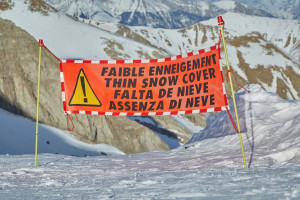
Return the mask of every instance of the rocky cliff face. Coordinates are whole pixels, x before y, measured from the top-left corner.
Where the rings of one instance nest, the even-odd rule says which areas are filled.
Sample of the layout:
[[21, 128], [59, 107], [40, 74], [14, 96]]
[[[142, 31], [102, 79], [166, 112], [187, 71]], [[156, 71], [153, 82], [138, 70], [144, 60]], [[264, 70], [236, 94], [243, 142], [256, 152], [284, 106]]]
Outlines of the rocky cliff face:
[[[36, 116], [37, 81], [38, 79], [38, 43], [27, 32], [17, 27], [11, 22], [7, 20], [0, 19], [0, 107], [12, 112], [35, 120]], [[166, 150], [170, 148], [151, 130], [125, 117], [96, 116], [86, 115], [71, 115], [75, 125], [73, 134], [80, 139], [89, 143], [106, 143], [117, 147], [126, 153], [133, 153], [157, 150]], [[65, 130], [67, 129], [66, 115], [64, 114], [62, 106], [59, 70], [59, 64], [56, 59], [43, 49], [42, 53], [41, 74], [40, 109], [40, 122], [52, 126]], [[31, 133], [34, 134], [35, 130]]]
[[12, 8], [14, 4], [13, 3], [11, 0], [5, 0], [1, 2], [0, 5], [0, 10], [3, 11], [8, 10]]

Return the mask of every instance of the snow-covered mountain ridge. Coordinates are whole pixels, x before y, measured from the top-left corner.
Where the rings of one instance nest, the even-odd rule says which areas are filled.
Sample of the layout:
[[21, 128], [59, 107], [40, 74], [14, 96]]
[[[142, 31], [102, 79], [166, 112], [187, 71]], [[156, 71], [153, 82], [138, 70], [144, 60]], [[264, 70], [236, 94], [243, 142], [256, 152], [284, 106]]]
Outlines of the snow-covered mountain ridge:
[[[298, 79], [300, 74], [300, 25], [298, 21], [294, 20], [288, 20], [250, 16], [230, 12], [222, 16], [225, 21], [225, 33], [230, 61], [231, 65], [240, 77], [241, 81], [245, 83], [249, 82], [262, 84], [264, 88], [270, 91], [279, 93], [284, 98], [296, 99], [300, 97], [300, 91]], [[110, 23], [101, 23], [78, 18], [78, 20], [90, 24], [108, 32], [139, 41], [156, 48], [163, 50], [170, 55], [177, 55], [218, 44], [219, 28], [216, 19], [211, 19], [183, 29], [176, 30], [152, 28], [136, 26], [127, 27], [123, 25]], [[255, 74], [249, 72], [257, 70]], [[260, 76], [263, 70], [264, 76]]]
[[74, 17], [77, 17], [102, 22], [118, 22], [125, 25], [136, 26], [144, 26], [160, 28], [183, 28], [201, 21], [216, 17], [221, 14], [223, 14], [227, 11], [234, 11], [251, 15], [264, 16], [273, 16], [262, 10], [233, 1], [219, 2], [202, 1], [182, 0], [166, 0], [162, 1], [158, 0], [108, 0], [100, 1], [90, 0], [86, 1], [58, 0], [46, 0], [46, 2], [62, 12]]
[[272, 14], [273, 16], [288, 19], [293, 19], [300, 20], [300, 1], [296, 0], [237, 0], [237, 1], [257, 8], [262, 9]]

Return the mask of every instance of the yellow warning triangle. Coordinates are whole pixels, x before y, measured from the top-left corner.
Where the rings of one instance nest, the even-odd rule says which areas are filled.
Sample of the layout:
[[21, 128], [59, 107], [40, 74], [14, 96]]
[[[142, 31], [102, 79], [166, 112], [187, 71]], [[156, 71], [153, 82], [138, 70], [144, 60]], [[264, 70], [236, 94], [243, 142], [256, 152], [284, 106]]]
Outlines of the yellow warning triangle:
[[83, 70], [84, 69], [80, 69], [77, 80], [75, 88], [69, 103], [69, 106], [101, 106], [101, 103], [95, 94], [91, 87]]

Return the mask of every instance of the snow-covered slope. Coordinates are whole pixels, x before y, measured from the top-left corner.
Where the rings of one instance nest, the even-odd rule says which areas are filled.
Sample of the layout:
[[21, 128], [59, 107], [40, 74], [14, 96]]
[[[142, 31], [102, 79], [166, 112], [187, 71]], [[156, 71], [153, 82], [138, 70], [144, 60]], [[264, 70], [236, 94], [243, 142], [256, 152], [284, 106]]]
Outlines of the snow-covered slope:
[[236, 0], [238, 1], [252, 6], [266, 11], [277, 17], [289, 19], [295, 19], [300, 20], [300, 1], [298, 0], [262, 0]]
[[[264, 91], [259, 85], [249, 85], [245, 87], [250, 91], [250, 94], [241, 89], [236, 95], [237, 105], [247, 160], [249, 165], [254, 166], [268, 166], [273, 164], [285, 162], [296, 157], [300, 157], [300, 100], [291, 101], [282, 99], [276, 94]], [[240, 148], [238, 136], [235, 132], [226, 111], [222, 111], [218, 116], [212, 115], [208, 117], [206, 128], [193, 136], [189, 143], [173, 151], [148, 154], [150, 160], [159, 155], [163, 157], [175, 157], [182, 159], [190, 152], [197, 152], [194, 156], [203, 156], [202, 160], [197, 162], [200, 167], [233, 167], [237, 165], [242, 166], [239, 152]], [[17, 116], [6, 111], [0, 110], [1, 139], [0, 154], [33, 154], [35, 138], [35, 123], [25, 118]], [[70, 133], [61, 131], [44, 125], [40, 125], [39, 146], [39, 153], [55, 153], [67, 155], [95, 155], [103, 153], [110, 154], [123, 154], [120, 151], [107, 145], [90, 145], [77, 141]], [[231, 112], [235, 120], [232, 102], [232, 99], [229, 106]], [[163, 169], [167, 166], [159, 166]], [[152, 154], [157, 155], [152, 158]]]
[[51, 5], [53, 6], [60, 11], [67, 14], [72, 16], [77, 17], [88, 19], [92, 19], [96, 21], [107, 22], [118, 22], [119, 20], [110, 14], [109, 15], [109, 10], [103, 6], [101, 1], [97, 1], [91, 0], [86, 1], [60, 0], [48, 0], [44, 2], [46, 2]]
[[[83, 23], [79, 23], [61, 14], [50, 12], [47, 17], [37, 12], [33, 13], [27, 10], [28, 5], [23, 5], [22, 1], [15, 0], [15, 6], [10, 10], [1, 13], [0, 17], [12, 20], [19, 26], [27, 31], [37, 39], [43, 38], [46, 45], [60, 58], [105, 59], [122, 59], [164, 57], [171, 55], [176, 55], [208, 47], [217, 44], [219, 29], [215, 18], [181, 30], [159, 29], [138, 26], [130, 27], [112, 23], [101, 23], [94, 21], [89, 21], [82, 19]], [[246, 82], [261, 84], [267, 90], [280, 93], [282, 97], [293, 99], [300, 97], [300, 89], [297, 80], [300, 73], [299, 62], [300, 64], [300, 25], [298, 21], [244, 15], [230, 12], [224, 15], [225, 24], [225, 32], [227, 39], [230, 62], [233, 68], [242, 79]], [[268, 78], [260, 78], [260, 75], [254, 75], [248, 70], [260, 70], [261, 66], [267, 70]], [[87, 24], [90, 24], [96, 27], [87, 26]]]
[[183, 28], [201, 21], [216, 17], [230, 10], [251, 15], [262, 16], [272, 16], [264, 11], [232, 1], [211, 3], [210, 1], [175, 0], [166, 0], [162, 1], [158, 0], [117, 0], [95, 1], [91, 0], [85, 1], [75, 1], [69, 0], [65, 1], [59, 0], [44, 0], [57, 9], [74, 17], [83, 18], [100, 22], [118, 22], [126, 25], [137, 26], [142, 26], [166, 28]]
[[[62, 155], [48, 154], [42, 154], [38, 156], [38, 167], [34, 167], [34, 155], [0, 155], [0, 199], [7, 199], [135, 199], [255, 199], [299, 199], [300, 193], [299, 175], [300, 159], [300, 101], [282, 100], [278, 95], [265, 92], [259, 85], [249, 85], [250, 94], [243, 91], [237, 93], [237, 102], [240, 113], [241, 121], [244, 126], [242, 135], [244, 142], [247, 166], [251, 169], [243, 169], [239, 138], [237, 134], [233, 134], [233, 130], [226, 114], [222, 112], [217, 116], [209, 118], [210, 124], [207, 128], [194, 137], [191, 143], [172, 151], [164, 152], [154, 152], [132, 155], [100, 156], [80, 158]], [[49, 145], [44, 142], [40, 144], [40, 148]], [[0, 126], [3, 127], [2, 120]]]
[[224, 10], [220, 9], [212, 4], [205, 2], [199, 2], [176, 0], [166, 0], [162, 1], [156, 0], [117, 0], [95, 1], [91, 0], [85, 1], [74, 1], [70, 0], [66, 1], [56, 0], [46, 0], [46, 2], [63, 12], [75, 17], [79, 17], [100, 22], [109, 22], [116, 21], [126, 25], [138, 25], [154, 27], [175, 28], [181, 28], [186, 26], [208, 18], [217, 16], [217, 13], [224, 13]]
[[[0, 17], [11, 20], [38, 40], [42, 38], [49, 49], [60, 58], [103, 59], [130, 59], [164, 57], [182, 54], [215, 45], [218, 41], [219, 31], [216, 18], [182, 29], [166, 29], [135, 26], [128, 26], [112, 23], [102, 23], [82, 19], [76, 21], [66, 16], [62, 12], [58, 13], [50, 9], [42, 12], [37, 9], [32, 9], [31, 1], [13, 0], [12, 8], [1, 12]], [[225, 31], [230, 63], [236, 73], [241, 84], [252, 83], [257, 83], [270, 92], [275, 92], [288, 99], [300, 99], [300, 90], [299, 43], [299, 22], [294, 20], [286, 20], [249, 16], [231, 12], [224, 15], [225, 24]], [[173, 147], [180, 145], [182, 138], [188, 139], [197, 130], [202, 129], [195, 120], [194, 127], [188, 125], [182, 119], [172, 118], [184, 131], [178, 129], [174, 131], [173, 127], [167, 127], [167, 131], [171, 131], [177, 137], [164, 139]], [[222, 53], [222, 62], [224, 65], [224, 54]]]
[[[235, 39], [235, 37], [245, 36], [257, 33], [265, 40], [274, 44], [293, 58], [300, 62], [300, 51], [299, 47], [300, 39], [300, 25], [298, 21], [294, 20], [285, 20], [273, 18], [251, 16], [230, 12], [222, 16], [225, 22], [225, 35], [231, 39]], [[183, 53], [184, 50], [189, 51], [209, 45], [215, 45], [218, 41], [218, 33], [217, 18], [211, 19], [181, 30], [156, 29], [143, 27], [130, 27], [131, 30], [139, 34], [156, 46], [169, 50], [171, 54], [178, 54]], [[200, 26], [204, 25], [208, 27]]]
[[[253, 33], [258, 33], [267, 41], [272, 43], [282, 50], [287, 54], [293, 58], [300, 62], [300, 25], [299, 21], [295, 20], [285, 20], [273, 18], [261, 17], [252, 16], [244, 15], [236, 13], [228, 12], [223, 17], [225, 21], [225, 30], [231, 38], [232, 38]], [[202, 23], [205, 25], [213, 25], [216, 23], [216, 19], [211, 19]]]
[[247, 2], [243, 2], [246, 4], [239, 3], [238, 1], [228, 0], [222, 0], [220, 1], [213, 1], [213, 4], [219, 8], [227, 11], [240, 13], [241, 14], [245, 14], [253, 16], [260, 16], [269, 17], [273, 17], [270, 13], [265, 10], [264, 10], [259, 7], [254, 8], [248, 4], [246, 6]]
[[[240, 124], [244, 142], [249, 164], [260, 165], [267, 162], [274, 163], [279, 163], [284, 162], [300, 155], [300, 101], [282, 100], [277, 94], [266, 92], [258, 85], [248, 85], [246, 88], [250, 91], [249, 95], [245, 90], [240, 90], [236, 95], [237, 105]], [[220, 143], [220, 147], [224, 150], [223, 146], [231, 145], [235, 143], [234, 147], [238, 146], [237, 135], [226, 112], [224, 111], [217, 116], [213, 115], [209, 116], [207, 126], [206, 128], [193, 136], [190, 143], [196, 142], [195, 146], [208, 151], [213, 151], [211, 143], [217, 141]], [[232, 148], [234, 149], [227, 149], [226, 154], [231, 155], [238, 149]], [[231, 113], [235, 120], [234, 111], [232, 101], [230, 103]], [[216, 140], [212, 140], [211, 138], [216, 138]], [[232, 138], [235, 136], [236, 140]], [[187, 146], [193, 146], [192, 144]]]
[[[242, 84], [249, 83], [256, 83], [260, 84], [268, 91], [276, 92], [285, 98], [294, 99], [300, 98], [300, 89], [298, 81], [300, 77], [300, 25], [298, 21], [294, 20], [285, 20], [273, 18], [259, 17], [245, 15], [229, 12], [223, 16], [225, 23], [225, 33], [229, 57], [229, 61], [232, 67], [240, 77]], [[129, 27], [125, 30], [124, 26], [112, 24], [98, 24], [97, 27], [110, 32], [134, 39], [138, 37], [143, 38], [145, 42], [157, 48], [164, 49], [171, 55], [177, 55], [218, 44], [219, 28], [217, 25], [217, 19], [210, 19], [210, 20], [202, 22], [184, 29], [176, 30], [151, 28], [135, 26], [136, 27]], [[225, 63], [223, 51], [222, 52], [222, 63]]]
[[[83, 18], [97, 22], [118, 22], [118, 16], [125, 12], [130, 13], [128, 21], [133, 20], [135, 12], [147, 14], [148, 13], [158, 13], [165, 23], [170, 23], [171, 21], [172, 14], [168, 13], [172, 11], [187, 10], [193, 13], [198, 13], [206, 17], [208, 10], [217, 10], [216, 14], [204, 18], [207, 19], [212, 18], [203, 24], [214, 26], [216, 25], [216, 16], [223, 14], [226, 21], [226, 28], [230, 34], [234, 37], [256, 32], [262, 35], [266, 40], [271, 42], [283, 50], [288, 54], [300, 62], [299, 21], [281, 20], [269, 18], [255, 17], [260, 12], [257, 10], [251, 10], [251, 7], [234, 1], [212, 1], [211, 3], [204, 1], [188, 1], [184, 2], [181, 0], [171, 1], [173, 2], [164, 1], [164, 3], [153, 1], [121, 1], [118, 5], [122, 6], [115, 6], [115, 1], [104, 1], [102, 4], [97, 1], [71, 1], [49, 0], [47, 2], [63, 12], [67, 13], [72, 16]], [[132, 23], [130, 22], [124, 23], [130, 25], [141, 25], [153, 27], [165, 27], [163, 26], [155, 26], [155, 19], [140, 18], [140, 23]], [[277, 5], [279, 7], [296, 5], [296, 2], [292, 0], [286, 0]], [[103, 13], [112, 16], [116, 16], [116, 20], [113, 20], [108, 16], [103, 17], [101, 12], [93, 9], [105, 9], [102, 7], [106, 7], [107, 11]], [[252, 4], [258, 6], [260, 1], [245, 1], [244, 3]], [[184, 28], [185, 26], [192, 25], [200, 20], [197, 21], [182, 23]], [[225, 9], [226, 11], [237, 12], [224, 14]], [[272, 4], [269, 0], [265, 4]], [[265, 15], [261, 14], [260, 16], [270, 16], [266, 14]], [[79, 14], [87, 12], [89, 14]], [[221, 13], [219, 9], [224, 10]], [[169, 46], [163, 46], [164, 49]], [[273, 7], [277, 7], [274, 3]], [[145, 29], [143, 26], [141, 29]], [[98, 18], [99, 13], [101, 14]], [[213, 4], [215, 8], [212, 7]]]
[[[38, 153], [47, 153], [68, 155], [77, 156], [85, 156], [108, 155], [120, 155], [125, 154], [113, 146], [103, 144], [89, 144], [79, 141], [68, 132], [62, 131], [58, 129], [41, 124], [39, 124], [38, 149]], [[0, 135], [0, 154], [20, 155], [25, 154], [35, 154], [35, 149], [36, 125], [33, 121], [26, 118], [12, 114], [0, 108], [0, 128], [1, 126]]]
[[49, 11], [46, 16], [40, 12], [33, 12], [27, 7], [31, 6], [30, 2], [26, 4], [21, 0], [13, 0], [14, 5], [12, 9], [0, 13], [0, 18], [8, 19], [14, 22], [15, 24], [28, 32], [37, 39], [43, 39], [46, 46], [56, 55], [60, 58], [79, 59], [126, 59], [144, 57], [156, 55], [167, 55], [159, 50], [131, 40], [111, 34], [83, 23], [79, 23], [68, 17], [63, 14], [61, 14]]

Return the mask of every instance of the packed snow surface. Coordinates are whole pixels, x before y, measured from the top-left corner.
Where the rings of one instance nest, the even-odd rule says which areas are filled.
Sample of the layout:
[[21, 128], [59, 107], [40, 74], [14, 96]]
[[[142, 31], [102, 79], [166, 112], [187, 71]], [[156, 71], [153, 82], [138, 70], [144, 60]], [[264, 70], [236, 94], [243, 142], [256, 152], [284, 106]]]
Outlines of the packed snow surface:
[[[259, 85], [248, 85], [249, 94], [244, 91], [239, 91], [236, 96], [238, 105], [247, 165], [248, 169], [244, 170], [239, 138], [232, 127], [226, 113], [222, 112], [217, 116], [212, 115], [208, 120], [208, 126], [193, 137], [189, 143], [171, 151], [162, 152], [158, 151], [131, 155], [124, 155], [112, 147], [105, 146], [106, 150], [99, 146], [90, 147], [90, 153], [83, 149], [85, 157], [70, 156], [69, 152], [54, 154], [67, 143], [75, 148], [74, 152], [80, 152], [77, 141], [66, 132], [60, 132], [66, 136], [61, 136], [58, 131], [42, 125], [40, 137], [48, 135], [48, 140], [40, 139], [39, 149], [44, 149], [44, 153], [38, 155], [38, 166], [34, 167], [34, 154], [29, 152], [16, 154], [16, 150], [21, 146], [25, 149], [34, 149], [33, 143], [25, 139], [25, 131], [27, 137], [34, 140], [34, 123], [24, 118], [16, 116], [1, 110], [1, 119], [0, 174], [0, 199], [300, 199], [300, 193], [300, 101], [283, 100], [277, 94], [265, 92]], [[94, 156], [92, 149], [101, 148], [102, 156]], [[51, 150], [45, 148], [53, 143]], [[18, 138], [24, 139], [22, 144]], [[17, 128], [8, 128], [12, 126]]]
[[156, 199], [275, 199], [299, 199], [300, 184], [299, 161], [266, 167], [255, 167], [248, 169], [228, 167], [212, 168], [209, 162], [207, 168], [198, 164], [202, 157], [194, 150], [189, 150], [184, 153], [152, 153], [128, 156], [98, 157], [90, 157], [82, 158], [49, 154], [44, 154], [39, 157], [39, 167], [32, 167], [34, 160], [31, 155], [15, 156], [0, 156], [1, 163], [0, 176], [0, 199], [6, 199], [111, 199], [141, 199], [145, 200]]

